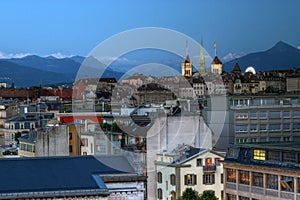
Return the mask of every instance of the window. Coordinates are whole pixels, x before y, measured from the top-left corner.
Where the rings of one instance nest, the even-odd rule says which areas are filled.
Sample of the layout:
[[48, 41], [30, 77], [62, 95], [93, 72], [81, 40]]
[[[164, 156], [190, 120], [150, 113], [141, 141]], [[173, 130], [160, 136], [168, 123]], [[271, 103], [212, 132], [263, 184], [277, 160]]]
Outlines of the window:
[[210, 173], [209, 174], [205, 173], [204, 175], [203, 173], [203, 184], [208, 185], [214, 184], [215, 182], [215, 175]]
[[279, 111], [273, 111], [269, 112], [269, 117], [270, 119], [274, 119], [281, 118], [281, 112]]
[[87, 147], [88, 145], [88, 139], [86, 138], [82, 138], [81, 142], [82, 140], [82, 146], [83, 146]]
[[174, 185], [172, 186], [176, 185], [176, 178], [175, 174], [171, 174], [170, 177], [170, 181], [171, 185]]
[[212, 158], [206, 158], [205, 161], [205, 165], [208, 166], [212, 166]]
[[236, 114], [235, 118], [238, 119], [248, 119], [248, 113], [236, 113]]
[[260, 116], [260, 119], [266, 119], [267, 117], [267, 113], [266, 112], [262, 112], [261, 110], [260, 114], [259, 118]]
[[226, 196], [227, 196], [227, 200], [236, 200], [237, 199], [236, 195], [230, 194], [227, 193]]
[[72, 153], [73, 151], [73, 146], [71, 145], [69, 145], [69, 153]]
[[171, 200], [176, 200], [176, 192], [175, 191], [171, 191]]
[[250, 198], [249, 197], [239, 196], [239, 200], [250, 200]]
[[280, 180], [281, 189], [282, 191], [286, 191], [293, 192], [294, 185], [294, 181], [293, 177], [287, 176], [281, 176], [281, 182]]
[[283, 124], [283, 130], [290, 130], [290, 124]]
[[290, 118], [290, 112], [288, 111], [284, 111], [283, 114], [283, 118]]
[[249, 185], [250, 181], [249, 171], [245, 171], [241, 170], [239, 172], [239, 182], [240, 184], [244, 184]]
[[215, 165], [218, 166], [220, 165], [220, 158], [215, 158]]
[[162, 189], [160, 188], [157, 190], [158, 198], [159, 199], [161, 200], [163, 196], [162, 191]]
[[267, 131], [266, 125], [264, 124], [260, 124], [260, 131]]
[[295, 163], [296, 161], [295, 153], [291, 152], [283, 152], [283, 162], [291, 163]]
[[265, 160], [265, 151], [263, 150], [254, 149], [253, 155], [253, 159], [256, 160]]
[[221, 184], [223, 184], [224, 180], [223, 182], [224, 176], [222, 172], [220, 179]]
[[276, 151], [268, 151], [267, 160], [270, 161], [276, 161], [274, 162], [280, 161], [280, 152]]
[[238, 156], [238, 149], [236, 148], [229, 148], [227, 155], [228, 158], [237, 158]]
[[69, 132], [69, 140], [72, 140], [72, 132]]
[[257, 119], [257, 113], [255, 112], [250, 112], [250, 119]]
[[234, 169], [227, 169], [227, 177], [226, 178], [227, 182], [230, 182], [235, 183], [236, 181], [236, 170]]
[[293, 111], [293, 118], [300, 118], [300, 111]]
[[236, 138], [236, 142], [239, 143], [246, 143], [248, 139], [246, 138]]
[[279, 142], [281, 138], [279, 137], [270, 137], [269, 140], [269, 142]]
[[253, 172], [252, 175], [252, 185], [255, 186], [259, 187], [263, 187], [263, 173], [255, 172]]
[[300, 124], [295, 124], [294, 122], [293, 126], [293, 130], [300, 130]]
[[162, 174], [163, 173], [159, 172], [157, 174], [157, 179], [158, 183], [162, 183]]
[[202, 166], [202, 159], [197, 159], [196, 162], [196, 166]]
[[236, 127], [235, 131], [238, 132], [247, 132], [248, 130], [248, 126], [246, 125], [236, 125]]
[[279, 124], [270, 124], [269, 126], [269, 130], [272, 131], [277, 131], [281, 130], [281, 125]]
[[167, 191], [168, 189], [169, 184], [167, 180], [165, 183], [166, 186], [165, 187]]
[[256, 125], [252, 124], [250, 126], [250, 132], [257, 132], [257, 125], [255, 124]]
[[185, 178], [185, 185], [187, 185], [192, 186], [197, 184], [197, 176], [194, 174], [188, 174], [184, 176]]
[[273, 189], [277, 190], [278, 188], [278, 176], [276, 175], [271, 174], [267, 174], [267, 188], [272, 189]]

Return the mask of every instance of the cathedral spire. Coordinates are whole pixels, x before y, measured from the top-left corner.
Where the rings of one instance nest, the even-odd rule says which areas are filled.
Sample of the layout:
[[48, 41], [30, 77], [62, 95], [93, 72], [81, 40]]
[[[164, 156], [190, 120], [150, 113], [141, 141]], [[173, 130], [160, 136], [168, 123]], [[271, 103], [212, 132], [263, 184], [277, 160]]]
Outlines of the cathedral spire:
[[215, 40], [214, 42], [214, 46], [215, 54], [215, 58], [217, 55], [217, 45]]
[[206, 66], [204, 54], [203, 40], [202, 36], [201, 39], [200, 54], [199, 63], [198, 70], [200, 74], [203, 73], [207, 72], [206, 71]]

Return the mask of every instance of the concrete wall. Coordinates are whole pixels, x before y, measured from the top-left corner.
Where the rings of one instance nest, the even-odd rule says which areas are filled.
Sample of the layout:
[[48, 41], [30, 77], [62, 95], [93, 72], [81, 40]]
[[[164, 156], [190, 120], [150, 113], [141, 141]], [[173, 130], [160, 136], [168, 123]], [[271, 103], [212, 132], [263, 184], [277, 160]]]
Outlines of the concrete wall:
[[69, 134], [67, 130], [67, 126], [66, 125], [62, 125], [58, 127], [52, 127], [54, 128], [44, 131], [39, 131], [37, 135], [36, 141], [35, 152], [36, 156], [68, 156], [69, 154]]

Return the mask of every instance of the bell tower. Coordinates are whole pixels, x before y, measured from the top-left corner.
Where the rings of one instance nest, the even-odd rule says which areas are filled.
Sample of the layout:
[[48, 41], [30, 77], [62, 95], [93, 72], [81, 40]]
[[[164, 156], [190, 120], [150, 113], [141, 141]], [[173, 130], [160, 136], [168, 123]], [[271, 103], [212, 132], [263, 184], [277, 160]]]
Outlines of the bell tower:
[[191, 77], [193, 74], [193, 68], [192, 63], [188, 54], [188, 41], [186, 41], [186, 58], [183, 62], [182, 60], [181, 68], [182, 76]]

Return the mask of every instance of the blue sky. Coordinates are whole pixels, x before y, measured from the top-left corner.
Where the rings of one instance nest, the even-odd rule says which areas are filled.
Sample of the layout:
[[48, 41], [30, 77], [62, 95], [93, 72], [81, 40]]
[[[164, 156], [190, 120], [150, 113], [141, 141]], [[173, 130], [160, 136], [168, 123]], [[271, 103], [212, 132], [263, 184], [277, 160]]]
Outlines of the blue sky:
[[28, 0], [24, 1], [10, 0], [1, 0], [0, 5], [0, 52], [4, 55], [27, 54], [49, 55], [55, 53], [59, 53], [63, 55], [86, 55], [102, 41], [113, 35], [129, 29], [144, 27], [160, 27], [172, 29], [183, 33], [200, 42], [201, 35], [203, 36], [205, 49], [213, 55], [213, 41], [217, 40], [218, 50], [218, 55], [222, 58], [230, 53], [235, 54], [247, 53], [268, 49], [280, 40], [284, 41], [296, 47], [300, 46], [300, 0], [253, 0], [249, 1], [231, 0], [226, 1], [222, 0], [188, 0], [184, 1], [174, 0], [153, 0], [149, 1], [133, 0], [88, 0]]

